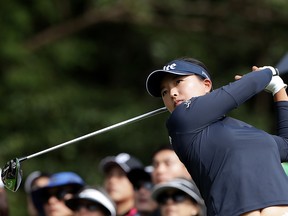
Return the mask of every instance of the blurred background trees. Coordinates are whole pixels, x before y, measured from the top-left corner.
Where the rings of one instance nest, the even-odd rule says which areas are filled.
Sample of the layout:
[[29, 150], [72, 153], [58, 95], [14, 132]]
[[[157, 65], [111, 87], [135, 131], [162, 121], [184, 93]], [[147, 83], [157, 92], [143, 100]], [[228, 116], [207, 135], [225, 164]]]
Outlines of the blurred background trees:
[[[288, 26], [288, 2], [283, 0], [242, 0], [196, 1], [180, 0], [176, 1], [166, 0], [151, 1], [147, 0], [54, 0], [50, 1], [34, 0], [25, 1], [1, 1], [0, 6], [0, 64], [1, 126], [0, 161], [3, 166], [9, 159], [28, 155], [158, 108], [162, 106], [161, 100], [150, 97], [145, 89], [145, 79], [152, 70], [160, 68], [169, 61], [177, 57], [190, 56], [202, 60], [209, 68], [214, 78], [214, 89], [233, 80], [234, 75], [248, 73], [253, 65], [275, 65], [288, 50], [287, 30]], [[66, 147], [23, 163], [24, 180], [29, 173], [35, 170], [54, 172], [68, 170], [77, 172], [91, 185], [101, 184], [101, 174], [98, 169], [99, 160], [108, 155], [114, 155], [120, 152], [128, 152], [139, 158], [147, 165], [151, 162], [151, 153], [160, 145], [168, 142], [165, 123], [168, 114], [164, 113]], [[274, 116], [271, 96], [264, 92], [255, 97], [244, 106], [230, 114], [273, 133], [274, 129]], [[11, 207], [11, 216], [25, 215], [26, 210], [23, 185], [17, 193], [8, 192]], [[287, 76], [283, 77], [288, 83]]]

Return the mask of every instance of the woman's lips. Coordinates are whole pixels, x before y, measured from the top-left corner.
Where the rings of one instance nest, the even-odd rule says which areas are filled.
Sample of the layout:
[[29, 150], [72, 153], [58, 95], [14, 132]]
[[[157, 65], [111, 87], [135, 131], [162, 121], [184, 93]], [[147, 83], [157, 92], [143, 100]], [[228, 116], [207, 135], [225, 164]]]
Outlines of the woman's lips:
[[174, 105], [175, 107], [179, 105], [184, 101], [182, 100], [176, 100], [175, 102], [174, 100]]

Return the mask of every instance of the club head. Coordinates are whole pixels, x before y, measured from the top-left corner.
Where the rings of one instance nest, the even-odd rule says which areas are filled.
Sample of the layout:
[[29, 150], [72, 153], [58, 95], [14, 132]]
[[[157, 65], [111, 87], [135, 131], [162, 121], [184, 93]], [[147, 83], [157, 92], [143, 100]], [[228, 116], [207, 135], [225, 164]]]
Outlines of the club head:
[[10, 190], [14, 192], [15, 192], [18, 190], [22, 180], [22, 171], [20, 167], [20, 159], [19, 161], [18, 157], [7, 162], [5, 166], [2, 169], [1, 175], [2, 181], [5, 187]]

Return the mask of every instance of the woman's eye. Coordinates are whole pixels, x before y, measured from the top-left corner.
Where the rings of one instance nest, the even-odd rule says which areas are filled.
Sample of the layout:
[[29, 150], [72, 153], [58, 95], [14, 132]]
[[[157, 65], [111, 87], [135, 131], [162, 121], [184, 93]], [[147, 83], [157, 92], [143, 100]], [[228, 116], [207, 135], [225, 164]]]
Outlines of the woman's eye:
[[184, 80], [180, 79], [178, 80], [176, 80], [176, 84], [178, 84], [182, 81]]
[[167, 90], [163, 90], [161, 93], [162, 97], [166, 95], [167, 94]]

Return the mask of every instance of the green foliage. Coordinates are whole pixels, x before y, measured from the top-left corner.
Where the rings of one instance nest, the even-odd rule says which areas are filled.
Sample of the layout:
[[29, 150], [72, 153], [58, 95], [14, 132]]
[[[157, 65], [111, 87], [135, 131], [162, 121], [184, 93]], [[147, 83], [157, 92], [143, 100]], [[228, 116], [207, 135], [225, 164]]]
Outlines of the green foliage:
[[[199, 58], [209, 67], [214, 79], [214, 89], [232, 81], [235, 74], [244, 74], [250, 70], [253, 65], [273, 65], [287, 52], [287, 16], [288, 2], [279, 0], [233, 1], [167, 1], [121, 0], [47, 1], [31, 0], [27, 2], [14, 1], [0, 2], [0, 70], [0, 95], [2, 100], [0, 122], [0, 161], [3, 165], [12, 158], [26, 156], [158, 108], [163, 106], [161, 100], [150, 97], [145, 90], [145, 80], [148, 73], [176, 57], [189, 56]], [[169, 113], [164, 113], [79, 142], [22, 163], [24, 180], [30, 172], [37, 170], [52, 172], [70, 170], [79, 173], [89, 185], [98, 185], [102, 183], [102, 176], [98, 168], [99, 161], [105, 156], [128, 152], [138, 157], [147, 165], [151, 162], [151, 154], [157, 146], [168, 141], [165, 123]], [[270, 132], [274, 131], [274, 112], [270, 95], [264, 93], [255, 97], [246, 104], [230, 114]], [[11, 206], [11, 216], [26, 215], [25, 195], [22, 182], [21, 189], [17, 193], [7, 192]]]

